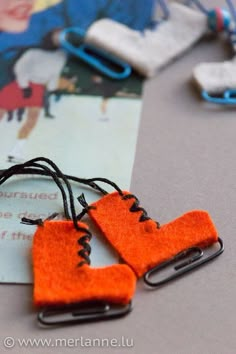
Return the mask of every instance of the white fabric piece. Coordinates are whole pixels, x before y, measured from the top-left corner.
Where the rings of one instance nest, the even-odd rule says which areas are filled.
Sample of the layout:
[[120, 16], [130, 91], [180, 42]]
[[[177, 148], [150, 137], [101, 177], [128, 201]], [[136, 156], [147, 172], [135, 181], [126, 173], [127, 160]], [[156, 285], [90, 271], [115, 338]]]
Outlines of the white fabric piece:
[[108, 19], [103, 19], [96, 22], [89, 28], [86, 37], [86, 42], [97, 46], [115, 55], [129, 64], [140, 73], [145, 76], [150, 77], [154, 76], [156, 72], [175, 58], [179, 56], [196, 42], [208, 31], [207, 20], [206, 16], [201, 13], [183, 5], [175, 3], [171, 3], [169, 7], [170, 9], [170, 18], [159, 25], [155, 31], [147, 30], [143, 33], [131, 29], [121, 24]]
[[232, 60], [219, 63], [203, 63], [196, 66], [193, 72], [193, 78], [202, 91], [204, 90], [211, 94], [217, 93], [221, 93], [228, 89], [236, 89], [236, 57]]

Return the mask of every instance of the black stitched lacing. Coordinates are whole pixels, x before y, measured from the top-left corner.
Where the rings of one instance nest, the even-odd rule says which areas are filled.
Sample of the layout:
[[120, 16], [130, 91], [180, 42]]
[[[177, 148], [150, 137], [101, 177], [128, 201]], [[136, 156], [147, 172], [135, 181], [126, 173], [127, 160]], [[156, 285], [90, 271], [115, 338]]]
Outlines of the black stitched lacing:
[[[139, 206], [140, 204], [139, 200], [138, 199], [135, 195], [131, 194], [125, 194], [127, 195], [123, 195], [122, 198], [124, 200], [135, 199], [134, 203], [131, 206], [129, 210], [131, 211], [129, 212], [138, 212], [142, 211], [142, 213], [139, 219], [139, 222], [143, 222], [151, 219], [148, 215], [145, 209]], [[157, 228], [160, 228], [160, 226], [159, 222], [156, 222], [157, 226]]]
[[[123, 200], [125, 200], [134, 199], [134, 203], [131, 206], [129, 210], [133, 213], [142, 211], [142, 213], [139, 219], [139, 222], [143, 222], [151, 219], [148, 215], [146, 210], [144, 208], [140, 207], [140, 203], [138, 199], [135, 195], [131, 194], [124, 194], [120, 188], [113, 182], [105, 178], [98, 178], [100, 177], [96, 178], [87, 179], [87, 182], [93, 183], [98, 182], [102, 182], [107, 184], [111, 186], [116, 190]], [[77, 220], [79, 220], [92, 208], [96, 208], [93, 206], [89, 206], [86, 201], [84, 195], [83, 193], [82, 195], [77, 198], [80, 203], [84, 208], [82, 212], [77, 216]], [[160, 228], [160, 223], [156, 221], [157, 228]]]
[[85, 229], [83, 230], [87, 233], [79, 239], [78, 240], [78, 244], [82, 246], [83, 247], [79, 252], [78, 250], [78, 255], [84, 259], [84, 260], [79, 263], [78, 266], [82, 266], [82, 265], [86, 264], [90, 265], [91, 261], [90, 260], [91, 247], [89, 243], [92, 237], [91, 233], [87, 230]]

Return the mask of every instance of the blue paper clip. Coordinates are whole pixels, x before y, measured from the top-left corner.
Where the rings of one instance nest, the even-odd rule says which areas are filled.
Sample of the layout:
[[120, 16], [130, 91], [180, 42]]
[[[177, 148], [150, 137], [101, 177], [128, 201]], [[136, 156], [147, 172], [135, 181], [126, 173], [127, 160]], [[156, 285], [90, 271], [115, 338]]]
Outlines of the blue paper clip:
[[[59, 34], [59, 39], [61, 47], [68, 52], [86, 63], [110, 78], [118, 80], [124, 79], [130, 76], [131, 72], [131, 66], [114, 56], [107, 52], [97, 48], [97, 47], [83, 43], [83, 40], [85, 36], [85, 32], [77, 27], [72, 27], [64, 30]], [[70, 40], [70, 36], [73, 40]]]
[[222, 97], [212, 96], [206, 91], [204, 90], [202, 91], [202, 95], [203, 99], [211, 103], [219, 104], [224, 105], [236, 105], [236, 89], [228, 89], [223, 93]]

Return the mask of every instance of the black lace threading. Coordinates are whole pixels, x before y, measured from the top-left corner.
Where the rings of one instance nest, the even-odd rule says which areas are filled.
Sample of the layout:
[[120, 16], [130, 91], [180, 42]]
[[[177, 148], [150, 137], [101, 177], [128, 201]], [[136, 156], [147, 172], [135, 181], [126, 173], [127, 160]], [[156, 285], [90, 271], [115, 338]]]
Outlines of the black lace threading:
[[140, 204], [139, 200], [138, 199], [135, 195], [131, 194], [126, 194], [128, 195], [123, 195], [122, 198], [124, 200], [133, 199], [135, 200], [133, 204], [131, 206], [129, 210], [131, 211], [129, 212], [137, 212], [141, 211], [142, 213], [139, 219], [139, 222], [143, 222], [149, 220], [150, 220], [150, 218], [147, 213], [145, 209], [139, 206]]
[[[69, 180], [73, 181], [74, 182], [82, 184], [96, 191], [102, 193], [100, 194], [106, 195], [109, 193], [95, 183], [93, 182], [91, 182], [84, 178], [80, 178], [75, 176], [65, 174], [64, 176]], [[46, 172], [34, 168], [28, 167], [24, 167], [24, 169], [20, 170], [16, 170], [14, 174], [17, 175], [38, 175], [48, 177], [51, 175]], [[9, 171], [7, 170], [0, 170], [0, 177], [6, 172], [4, 171]], [[60, 178], [60, 176], [55, 172], [58, 178]]]
[[[122, 198], [124, 200], [134, 199], [135, 200], [133, 204], [131, 206], [129, 210], [131, 211], [129, 212], [137, 212], [141, 211], [142, 213], [139, 219], [139, 222], [143, 222], [151, 219], [148, 215], [146, 210], [138, 205], [140, 205], [140, 203], [138, 199], [135, 195], [131, 194], [126, 194], [128, 195], [123, 195]], [[156, 222], [157, 228], [160, 228], [160, 223], [158, 222]]]
[[[55, 163], [54, 163], [49, 159], [43, 157], [39, 157], [30, 160], [22, 164], [16, 165], [9, 169], [9, 171], [14, 171], [18, 169], [19, 168], [26, 167], [34, 165], [34, 163], [39, 162], [44, 162], [48, 164], [56, 171], [57, 175], [54, 175], [58, 182], [58, 184], [62, 184], [59, 180], [59, 176], [61, 178], [66, 185], [68, 191], [70, 204], [71, 216], [75, 228], [79, 231], [79, 227], [77, 223], [76, 212], [74, 202], [73, 192], [70, 183]], [[67, 216], [69, 216], [66, 209]]]
[[25, 165], [29, 165], [33, 163], [41, 161], [42, 162], [44, 162], [48, 164], [57, 172], [58, 176], [57, 178], [61, 177], [66, 186], [68, 191], [69, 197], [71, 214], [72, 220], [74, 224], [74, 226], [79, 232], [79, 228], [76, 217], [76, 211], [74, 203], [74, 198], [72, 189], [70, 184], [68, 180], [64, 175], [62, 172], [54, 162], [47, 158], [41, 157], [39, 157], [28, 161]]
[[[139, 222], [143, 222], [151, 219], [148, 215], [145, 209], [140, 207], [140, 203], [138, 199], [135, 195], [131, 194], [124, 194], [122, 190], [113, 182], [105, 178], [90, 178], [92, 179], [88, 179], [88, 181], [93, 182], [102, 182], [107, 184], [113, 187], [119, 194], [123, 200], [134, 199], [135, 199], [134, 203], [132, 205], [129, 210], [131, 211], [129, 212], [137, 212], [142, 211], [142, 213], [139, 219]], [[83, 210], [77, 217], [78, 221], [80, 219], [88, 212], [89, 208], [87, 205]], [[156, 221], [157, 228], [160, 228], [160, 223]], [[81, 204], [80, 198], [79, 196], [78, 200], [83, 207], [83, 201]]]
[[111, 186], [122, 196], [124, 195], [122, 191], [118, 186], [117, 184], [113, 182], [108, 179], [99, 177], [97, 177], [93, 178], [87, 179], [87, 182], [91, 183], [96, 182], [102, 182], [107, 184]]
[[80, 267], [86, 264], [90, 265], [91, 261], [89, 256], [90, 256], [91, 251], [91, 247], [89, 243], [92, 237], [92, 236], [89, 230], [81, 228], [80, 229], [85, 232], [85, 236], [84, 234], [78, 241], [78, 244], [82, 246], [83, 247], [79, 252], [78, 250], [78, 254], [83, 260], [77, 265]]
[[[56, 174], [52, 171], [46, 166], [40, 164], [32, 163], [32, 166], [37, 167], [37, 171], [44, 170], [44, 172], [48, 175], [46, 176], [51, 176], [59, 188], [61, 192], [63, 201], [65, 217], [68, 219], [70, 219], [69, 211], [68, 207], [67, 198], [66, 194], [62, 185]], [[13, 166], [7, 170], [4, 171], [0, 179], [0, 185], [2, 184], [8, 179], [14, 175], [19, 174], [23, 174], [24, 173], [26, 168], [23, 164], [20, 164]]]
[[35, 220], [24, 217], [21, 219], [21, 223], [27, 225], [32, 225], [43, 226], [45, 220], [46, 221], [52, 220], [58, 216], [58, 213], [54, 213], [52, 214], [43, 221], [42, 219], [35, 219]]
[[[67, 196], [64, 189], [62, 184], [59, 179], [60, 177], [66, 185], [68, 190], [70, 200], [70, 204], [73, 220], [74, 226], [76, 230], [84, 233], [84, 235], [78, 239], [78, 243], [83, 247], [78, 253], [79, 256], [84, 259], [77, 265], [80, 266], [91, 263], [90, 259], [91, 247], [88, 242], [92, 239], [92, 235], [88, 229], [79, 226], [76, 218], [76, 214], [75, 210], [73, 192], [71, 186], [67, 179], [59, 169], [54, 163], [47, 159], [42, 158], [38, 158], [26, 162], [26, 163], [16, 165], [11, 167], [7, 170], [2, 171], [2, 174], [0, 178], [0, 185], [2, 184], [12, 176], [16, 174], [24, 174], [30, 170], [30, 172], [37, 172], [37, 174], [51, 176], [61, 191], [64, 205], [64, 210], [69, 219], [69, 213], [67, 200]], [[34, 225], [43, 226], [43, 219], [38, 219], [34, 220], [26, 218], [22, 218], [22, 223], [29, 225]], [[53, 166], [56, 172], [53, 171], [48, 167], [34, 161], [41, 161], [46, 162], [50, 161], [50, 166]], [[59, 214], [54, 213], [45, 220], [51, 220]], [[32, 169], [27, 167], [35, 167]]]

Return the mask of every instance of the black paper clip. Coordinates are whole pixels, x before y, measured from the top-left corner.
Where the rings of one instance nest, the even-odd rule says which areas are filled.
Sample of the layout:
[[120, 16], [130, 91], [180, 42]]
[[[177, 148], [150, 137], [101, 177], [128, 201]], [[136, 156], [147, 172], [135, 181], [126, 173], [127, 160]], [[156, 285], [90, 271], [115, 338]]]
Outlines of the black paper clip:
[[104, 302], [94, 301], [92, 302], [84, 302], [62, 306], [58, 306], [46, 307], [38, 313], [38, 319], [39, 323], [45, 326], [52, 326], [69, 325], [82, 323], [95, 321], [106, 320], [112, 319], [124, 316], [129, 313], [132, 309], [132, 301], [126, 305], [111, 304]]
[[[149, 286], [155, 288], [165, 284], [197, 268], [216, 258], [218, 256], [223, 253], [224, 249], [224, 245], [222, 239], [218, 238], [218, 242], [220, 247], [217, 251], [212, 254], [208, 256], [203, 258], [205, 252], [199, 247], [192, 247], [183, 251], [182, 251], [170, 259], [154, 267], [148, 271], [144, 275], [144, 282]], [[166, 277], [158, 281], [154, 282], [150, 280], [151, 276], [166, 268], [170, 265], [174, 265], [172, 264], [177, 263], [174, 267], [174, 272]], [[183, 261], [179, 263], [182, 259]]]

